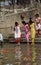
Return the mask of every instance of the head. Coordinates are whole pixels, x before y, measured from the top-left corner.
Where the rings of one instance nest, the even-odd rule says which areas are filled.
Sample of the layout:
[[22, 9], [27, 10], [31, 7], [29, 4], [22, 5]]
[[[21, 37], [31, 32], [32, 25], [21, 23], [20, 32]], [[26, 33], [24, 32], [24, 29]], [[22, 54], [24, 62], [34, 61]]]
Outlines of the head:
[[21, 24], [26, 25], [26, 22], [24, 21], [21, 22], [23, 23]]
[[24, 20], [24, 16], [22, 15], [20, 16], [22, 20]]
[[39, 17], [39, 14], [36, 14], [35, 16], [36, 18]]
[[29, 24], [32, 24], [33, 23], [32, 18], [29, 18]]
[[18, 22], [15, 22], [15, 26], [19, 25], [18, 24]]

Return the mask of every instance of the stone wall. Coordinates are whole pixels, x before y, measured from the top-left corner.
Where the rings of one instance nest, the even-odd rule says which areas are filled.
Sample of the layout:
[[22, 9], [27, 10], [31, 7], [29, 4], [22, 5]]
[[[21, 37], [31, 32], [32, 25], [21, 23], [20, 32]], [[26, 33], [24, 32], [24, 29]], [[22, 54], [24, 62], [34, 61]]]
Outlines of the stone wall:
[[15, 21], [19, 21], [18, 22], [22, 27], [21, 18], [20, 20], [20, 15], [23, 14], [25, 18], [25, 20], [27, 23], [30, 16], [34, 18], [35, 14], [38, 12], [37, 9], [34, 9], [30, 10], [26, 12], [15, 14], [11, 13], [7, 15], [3, 16], [4, 21], [1, 22], [0, 20], [0, 32], [3, 34], [4, 38], [8, 37], [9, 35], [14, 33], [14, 31], [13, 30]]

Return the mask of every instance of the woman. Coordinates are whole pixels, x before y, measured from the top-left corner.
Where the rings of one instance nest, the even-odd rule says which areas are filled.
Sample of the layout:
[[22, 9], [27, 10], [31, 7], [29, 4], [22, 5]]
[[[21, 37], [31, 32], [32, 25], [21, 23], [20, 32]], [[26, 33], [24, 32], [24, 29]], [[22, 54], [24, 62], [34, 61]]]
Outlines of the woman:
[[27, 42], [29, 42], [30, 36], [30, 29], [28, 24], [24, 21], [22, 21], [22, 23], [24, 26], [24, 28], [26, 32], [26, 38]]
[[37, 15], [36, 13], [35, 18], [35, 22], [37, 34], [38, 36], [40, 31], [41, 26], [40, 21], [41, 19], [38, 13]]
[[21, 22], [23, 23], [26, 34], [25, 37], [26, 35], [27, 47], [27, 53], [26, 51], [27, 57], [24, 58], [24, 60], [31, 60], [30, 54], [31, 56], [30, 52], [31, 54], [30, 49], [30, 44], [29, 46], [30, 38], [30, 29], [29, 24], [24, 21]]
[[30, 26], [30, 31], [31, 35], [32, 45], [34, 45], [35, 37], [36, 32], [35, 31], [35, 25], [31, 18], [30, 18], [29, 22]]
[[17, 45], [20, 45], [21, 35], [20, 24], [19, 26], [18, 22], [15, 22], [14, 32], [15, 42], [19, 44]]

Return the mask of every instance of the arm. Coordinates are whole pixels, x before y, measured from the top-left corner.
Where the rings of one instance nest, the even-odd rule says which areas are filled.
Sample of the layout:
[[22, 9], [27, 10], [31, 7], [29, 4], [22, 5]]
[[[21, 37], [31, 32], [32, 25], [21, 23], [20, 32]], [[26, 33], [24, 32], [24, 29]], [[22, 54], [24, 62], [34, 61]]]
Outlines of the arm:
[[15, 28], [14, 26], [14, 30], [15, 32]]

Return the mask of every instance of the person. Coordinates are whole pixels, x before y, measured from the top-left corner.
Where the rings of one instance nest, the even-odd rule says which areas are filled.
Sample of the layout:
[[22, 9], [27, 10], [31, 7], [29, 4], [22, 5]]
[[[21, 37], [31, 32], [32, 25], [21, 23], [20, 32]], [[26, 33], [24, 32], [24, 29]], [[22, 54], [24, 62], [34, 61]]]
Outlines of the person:
[[20, 17], [23, 22], [24, 19], [24, 15], [22, 14], [21, 13]]
[[19, 26], [18, 22], [15, 22], [14, 30], [14, 34], [15, 42], [19, 44], [17, 45], [20, 45], [21, 37], [21, 33], [20, 24]]
[[0, 32], [0, 43], [2, 49], [3, 46], [3, 36]]
[[24, 26], [24, 28], [26, 32], [26, 40], [29, 44], [30, 34], [30, 29], [28, 23], [27, 23], [24, 21], [22, 21], [22, 23]]
[[35, 16], [35, 20], [36, 30], [38, 36], [41, 28], [40, 19], [41, 21], [41, 19], [39, 15], [40, 14], [36, 14]]
[[24, 21], [22, 21], [22, 23], [24, 26], [25, 31], [26, 33], [25, 38], [26, 36], [27, 47], [27, 51], [26, 54], [28, 56], [23, 59], [25, 60], [31, 60], [30, 55], [30, 44], [29, 46], [30, 38], [30, 29], [29, 24]]
[[31, 37], [32, 45], [34, 45], [35, 37], [36, 32], [35, 31], [35, 24], [30, 17], [29, 21], [30, 29]]

